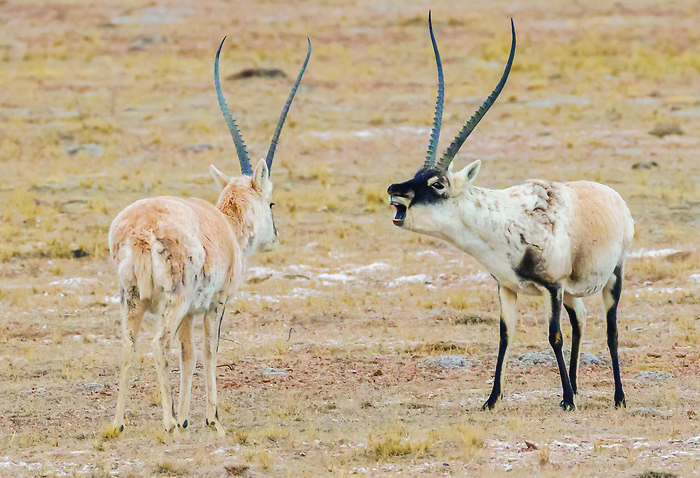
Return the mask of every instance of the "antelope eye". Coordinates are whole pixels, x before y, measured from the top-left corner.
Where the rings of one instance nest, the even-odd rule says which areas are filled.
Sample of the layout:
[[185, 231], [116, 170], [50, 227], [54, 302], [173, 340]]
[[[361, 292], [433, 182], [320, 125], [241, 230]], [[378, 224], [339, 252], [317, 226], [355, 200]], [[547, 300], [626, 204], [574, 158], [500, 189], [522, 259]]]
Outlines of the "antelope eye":
[[442, 182], [436, 181], [436, 182], [432, 184], [432, 187], [437, 190], [439, 191], [444, 189], [444, 186]]
[[271, 204], [270, 202], [270, 209], [272, 209], [275, 204], [273, 201]]

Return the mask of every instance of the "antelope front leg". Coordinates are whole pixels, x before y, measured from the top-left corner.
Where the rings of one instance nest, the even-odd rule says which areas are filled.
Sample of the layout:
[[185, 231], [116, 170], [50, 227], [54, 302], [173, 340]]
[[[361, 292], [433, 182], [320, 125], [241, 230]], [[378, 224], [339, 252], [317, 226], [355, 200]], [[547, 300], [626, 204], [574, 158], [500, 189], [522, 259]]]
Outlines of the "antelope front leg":
[[140, 327], [142, 318], [145, 312], [145, 301], [137, 301], [127, 298], [123, 307], [124, 315], [122, 322], [123, 350], [121, 373], [119, 387], [115, 417], [113, 421], [113, 427], [119, 429], [120, 432], [124, 430], [125, 422], [125, 404], [128, 387], [128, 383], [129, 373], [133, 365], [133, 359], [135, 351], [136, 340]]
[[206, 417], [206, 424], [216, 430], [219, 436], [223, 436], [225, 433], [224, 429], [219, 420], [218, 411], [216, 376], [217, 352], [220, 322], [223, 317], [224, 309], [224, 303], [220, 302], [212, 309], [205, 314], [204, 319], [204, 338], [203, 342], [204, 354], [203, 352], [206, 393], [207, 398]]
[[577, 373], [579, 364], [580, 348], [581, 340], [585, 329], [586, 321], [586, 311], [582, 299], [571, 296], [568, 294], [564, 294], [564, 306], [569, 317], [572, 329], [572, 336], [571, 355], [569, 372], [570, 382], [574, 395], [577, 395], [578, 390], [577, 385]]
[[183, 320], [180, 326], [178, 335], [181, 347], [180, 362], [180, 387], [178, 401], [178, 408], [177, 419], [178, 427], [187, 428], [189, 424], [189, 419], [191, 396], [191, 390], [193, 374], [196, 361], [194, 346], [192, 336], [194, 321], [192, 316], [187, 316]]
[[482, 410], [493, 410], [502, 397], [502, 386], [503, 374], [508, 354], [509, 347], [512, 342], [515, 329], [515, 320], [517, 297], [517, 293], [509, 289], [499, 285], [499, 296], [501, 304], [500, 337], [499, 351], [498, 356], [492, 391], [486, 403], [482, 406]]
[[562, 350], [563, 348], [563, 338], [561, 330], [560, 320], [563, 296], [563, 291], [560, 287], [552, 285], [547, 288], [551, 296], [552, 314], [549, 325], [549, 342], [553, 349], [559, 369], [563, 390], [563, 399], [560, 405], [564, 410], [571, 411], [576, 409], [573, 390], [567, 372]]

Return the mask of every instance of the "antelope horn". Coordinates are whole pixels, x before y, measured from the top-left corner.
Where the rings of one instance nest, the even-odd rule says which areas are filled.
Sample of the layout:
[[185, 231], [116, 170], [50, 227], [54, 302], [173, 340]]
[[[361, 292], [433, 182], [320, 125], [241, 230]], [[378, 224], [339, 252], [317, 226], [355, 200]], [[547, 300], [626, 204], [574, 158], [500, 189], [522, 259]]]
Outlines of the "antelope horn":
[[220, 108], [225, 119], [236, 149], [241, 167], [241, 171], [243, 175], [252, 176], [253, 171], [246, 147], [237, 124], [230, 111], [227, 105], [223, 94], [221, 88], [219, 76], [219, 58], [222, 47], [226, 37], [224, 37], [216, 53], [214, 69], [216, 92]]
[[435, 168], [436, 154], [440, 133], [444, 101], [444, 84], [443, 71], [440, 57], [433, 31], [431, 16], [431, 12], [429, 12], [429, 29], [437, 65], [438, 77], [438, 93], [432, 130], [430, 136], [430, 140], [423, 168], [426, 169]]
[[490, 95], [472, 116], [468, 122], [466, 123], [447, 149], [437, 164], [437, 169], [446, 170], [465, 141], [486, 113], [495, 102], [504, 86], [510, 72], [514, 57], [516, 45], [516, 36], [513, 21], [511, 18], [512, 42], [509, 57], [503, 74], [499, 82], [496, 87]]
[[272, 167], [273, 159], [280, 134], [286, 118], [289, 109], [291, 105], [304, 73], [310, 58], [311, 52], [311, 45], [310, 40], [307, 36], [308, 48], [307, 55], [286, 102], [282, 110], [279, 120], [272, 138], [270, 146], [267, 155], [266, 160], [268, 171], [269, 173]]

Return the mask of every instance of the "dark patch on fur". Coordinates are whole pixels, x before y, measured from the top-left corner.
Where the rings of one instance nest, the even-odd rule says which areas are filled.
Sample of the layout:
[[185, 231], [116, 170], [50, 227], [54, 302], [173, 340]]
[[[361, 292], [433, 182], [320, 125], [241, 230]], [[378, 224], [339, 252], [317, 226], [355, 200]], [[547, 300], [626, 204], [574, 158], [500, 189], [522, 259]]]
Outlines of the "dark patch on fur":
[[[541, 274], [541, 264], [542, 262], [541, 253], [532, 247], [527, 247], [519, 264], [514, 271], [520, 278], [526, 281], [531, 281], [539, 285], [544, 286], [550, 285], [548, 280]], [[522, 235], [521, 236], [521, 241], [525, 242]]]

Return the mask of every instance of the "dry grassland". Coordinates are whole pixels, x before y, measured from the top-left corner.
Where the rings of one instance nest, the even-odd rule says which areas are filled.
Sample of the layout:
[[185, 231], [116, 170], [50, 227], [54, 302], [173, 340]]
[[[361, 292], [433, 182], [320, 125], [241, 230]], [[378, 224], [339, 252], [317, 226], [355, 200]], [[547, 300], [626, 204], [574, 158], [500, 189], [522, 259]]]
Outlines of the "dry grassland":
[[[696, 0], [654, 1], [357, 1], [242, 2], [230, 1], [23, 2], [0, 0], [0, 475], [5, 476], [492, 476], [692, 476], [700, 457], [700, 250], [700, 95], [700, 4]], [[484, 159], [478, 184], [499, 189], [535, 176], [558, 180], [591, 179], [613, 186], [628, 202], [636, 221], [635, 256], [628, 261], [620, 313], [622, 370], [628, 409], [612, 409], [612, 381], [599, 298], [586, 300], [590, 318], [582, 349], [588, 355], [580, 376], [580, 410], [570, 414], [559, 409], [560, 384], [547, 341], [546, 306], [541, 299], [521, 299], [516, 341], [506, 375], [505, 399], [493, 414], [478, 411], [489, 392], [496, 357], [499, 314], [495, 283], [473, 259], [439, 242], [393, 228], [384, 190], [394, 181], [407, 179], [423, 162], [437, 83], [425, 18], [431, 7], [445, 67], [447, 97], [442, 140], [445, 145], [495, 85], [507, 55], [511, 15], [519, 34], [515, 65], [504, 94], [458, 155], [458, 166], [476, 157]], [[253, 156], [262, 156], [310, 35], [315, 53], [282, 135], [274, 170], [276, 219], [283, 243], [277, 251], [252, 260], [248, 281], [226, 314], [220, 350], [220, 411], [228, 436], [219, 440], [205, 427], [201, 368], [196, 369], [192, 425], [183, 437], [164, 436], [146, 326], [128, 401], [129, 425], [119, 437], [108, 427], [114, 410], [120, 345], [115, 275], [107, 257], [107, 229], [112, 218], [134, 199], [162, 194], [215, 198], [217, 192], [208, 174], [209, 162], [230, 173], [238, 173], [237, 158], [215, 100], [212, 72], [215, 47], [228, 34], [221, 70], [226, 78], [247, 68], [280, 68], [288, 78], [224, 79], [224, 88]]]

